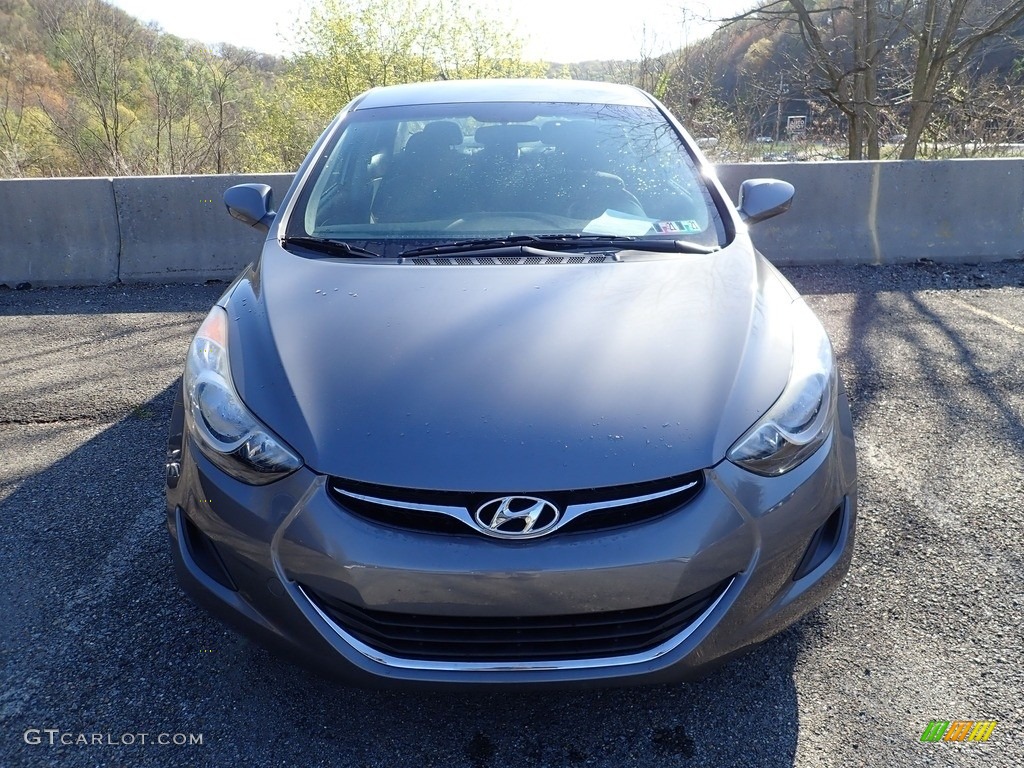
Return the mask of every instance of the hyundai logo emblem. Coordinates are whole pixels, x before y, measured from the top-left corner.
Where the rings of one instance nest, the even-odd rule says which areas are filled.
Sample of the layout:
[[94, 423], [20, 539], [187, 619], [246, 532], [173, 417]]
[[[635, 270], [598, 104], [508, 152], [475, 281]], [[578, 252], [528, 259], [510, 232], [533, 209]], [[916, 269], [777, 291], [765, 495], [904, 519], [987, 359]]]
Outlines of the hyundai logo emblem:
[[561, 515], [558, 509], [554, 504], [539, 498], [524, 496], [507, 496], [488, 501], [477, 509], [474, 519], [481, 531], [489, 536], [508, 539], [522, 539], [538, 537], [550, 532], [557, 524]]

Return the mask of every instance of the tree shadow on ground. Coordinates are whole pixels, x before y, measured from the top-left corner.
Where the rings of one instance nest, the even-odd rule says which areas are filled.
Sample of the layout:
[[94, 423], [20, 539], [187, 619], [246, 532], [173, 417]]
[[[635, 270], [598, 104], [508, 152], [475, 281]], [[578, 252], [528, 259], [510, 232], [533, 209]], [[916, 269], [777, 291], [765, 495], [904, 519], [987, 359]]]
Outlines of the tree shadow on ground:
[[912, 264], [892, 265], [853, 265], [785, 266], [779, 269], [802, 294], [816, 294], [821, 295], [875, 293], [886, 291], [909, 292], [919, 290], [965, 290], [1024, 286], [1024, 260], [1012, 260], [975, 264], [959, 264], [937, 263], [925, 259]]

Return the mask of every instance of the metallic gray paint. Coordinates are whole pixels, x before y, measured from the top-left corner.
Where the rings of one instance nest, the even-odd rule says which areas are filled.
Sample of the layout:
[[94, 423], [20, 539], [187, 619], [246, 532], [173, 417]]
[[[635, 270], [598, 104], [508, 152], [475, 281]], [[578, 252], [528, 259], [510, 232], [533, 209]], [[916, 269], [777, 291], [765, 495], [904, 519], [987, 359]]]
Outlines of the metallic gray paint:
[[267, 242], [261, 265], [261, 291], [247, 290], [230, 301], [232, 370], [236, 387], [249, 408], [319, 472], [386, 485], [512, 493], [622, 484], [676, 475], [718, 463], [730, 445], [779, 397], [788, 377], [791, 337], [782, 306], [791, 300], [781, 282], [756, 259], [748, 240], [742, 236], [723, 252], [594, 265], [426, 267], [302, 258]]
[[638, 106], [651, 106], [653, 101], [648, 94], [632, 86], [580, 80], [514, 79], [457, 80], [423, 83], [413, 83], [370, 90], [355, 100], [349, 109], [358, 110], [415, 104], [473, 103], [498, 102], [562, 102]]

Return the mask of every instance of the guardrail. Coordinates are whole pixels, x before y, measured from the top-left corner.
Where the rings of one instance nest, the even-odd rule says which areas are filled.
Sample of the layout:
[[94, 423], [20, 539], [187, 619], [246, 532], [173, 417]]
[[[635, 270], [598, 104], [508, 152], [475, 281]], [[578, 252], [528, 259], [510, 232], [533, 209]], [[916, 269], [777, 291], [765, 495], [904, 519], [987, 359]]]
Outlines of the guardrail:
[[[757, 225], [751, 230], [755, 243], [775, 264], [906, 263], [922, 259], [968, 263], [1020, 258], [1024, 253], [1024, 159], [983, 160], [733, 164], [716, 166], [719, 179], [733, 197], [744, 179], [770, 177], [791, 181], [798, 190], [792, 210], [783, 216]], [[233, 175], [0, 180], [0, 285], [89, 285], [138, 282], [198, 282], [210, 279], [229, 279], [257, 255], [263, 235], [228, 217], [222, 202], [223, 190], [234, 184], [253, 180], [271, 184], [279, 201], [291, 182], [291, 173], [247, 176]]]

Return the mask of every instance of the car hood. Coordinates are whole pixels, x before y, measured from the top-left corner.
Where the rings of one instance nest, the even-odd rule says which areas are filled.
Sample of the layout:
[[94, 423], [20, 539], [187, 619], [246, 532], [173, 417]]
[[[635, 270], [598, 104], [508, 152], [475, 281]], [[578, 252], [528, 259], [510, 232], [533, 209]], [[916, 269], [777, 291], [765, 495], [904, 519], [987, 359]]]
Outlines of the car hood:
[[793, 298], [781, 279], [741, 235], [730, 247], [713, 255], [683, 255], [583, 265], [428, 266], [302, 258], [268, 240], [258, 270], [239, 282], [228, 299], [232, 372], [242, 400], [317, 472], [385, 485], [448, 490], [520, 492], [616, 485], [676, 475], [719, 463], [730, 445], [768, 409], [783, 390], [789, 374], [792, 338], [787, 311], [778, 311]]

